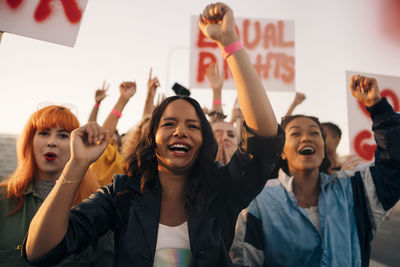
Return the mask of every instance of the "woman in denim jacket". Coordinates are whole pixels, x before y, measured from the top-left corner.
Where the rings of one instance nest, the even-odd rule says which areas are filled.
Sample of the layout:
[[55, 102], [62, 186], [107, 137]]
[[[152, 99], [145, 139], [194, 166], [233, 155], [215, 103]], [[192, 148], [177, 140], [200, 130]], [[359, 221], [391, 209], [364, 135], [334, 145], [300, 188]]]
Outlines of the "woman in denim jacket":
[[285, 131], [286, 137], [278, 178], [269, 180], [263, 190], [239, 216], [237, 231], [231, 253], [235, 266], [368, 266], [370, 255], [370, 243], [378, 227], [385, 218], [390, 208], [399, 200], [400, 191], [400, 115], [395, 113], [385, 98], [381, 98], [376, 80], [358, 75], [352, 77], [350, 86], [353, 96], [366, 106], [371, 115], [377, 146], [374, 163], [356, 171], [341, 171], [333, 175], [326, 174], [330, 163], [327, 161], [323, 131], [317, 118], [303, 115], [297, 115], [284, 118], [281, 124]]

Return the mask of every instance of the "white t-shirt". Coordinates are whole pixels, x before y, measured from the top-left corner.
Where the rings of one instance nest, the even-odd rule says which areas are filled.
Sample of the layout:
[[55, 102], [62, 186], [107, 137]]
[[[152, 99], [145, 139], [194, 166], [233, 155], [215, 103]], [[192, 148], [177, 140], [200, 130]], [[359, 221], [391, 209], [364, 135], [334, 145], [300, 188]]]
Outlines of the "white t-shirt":
[[173, 227], [168, 226], [161, 224], [159, 224], [155, 256], [153, 266], [160, 267], [184, 267], [189, 266], [192, 256], [191, 252], [190, 245], [187, 222], [185, 222], [179, 226]]
[[321, 230], [320, 219], [318, 210], [318, 206], [314, 206], [309, 208], [304, 208], [304, 209], [308, 216], [310, 220], [319, 233], [321, 234]]

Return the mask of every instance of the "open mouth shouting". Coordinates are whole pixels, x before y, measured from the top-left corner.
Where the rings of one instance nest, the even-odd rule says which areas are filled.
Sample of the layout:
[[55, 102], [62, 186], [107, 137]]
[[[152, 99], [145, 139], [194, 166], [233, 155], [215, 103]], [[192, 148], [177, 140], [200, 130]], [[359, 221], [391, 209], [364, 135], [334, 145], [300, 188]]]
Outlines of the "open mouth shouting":
[[44, 154], [44, 158], [48, 161], [54, 161], [57, 157], [57, 155], [56, 154], [51, 152], [48, 152]]
[[168, 146], [168, 149], [176, 156], [184, 156], [190, 151], [191, 147], [191, 146], [186, 143], [180, 142], [174, 142]]
[[311, 156], [315, 154], [316, 152], [316, 151], [313, 147], [309, 146], [305, 146], [301, 148], [298, 153], [301, 155], [306, 156]]

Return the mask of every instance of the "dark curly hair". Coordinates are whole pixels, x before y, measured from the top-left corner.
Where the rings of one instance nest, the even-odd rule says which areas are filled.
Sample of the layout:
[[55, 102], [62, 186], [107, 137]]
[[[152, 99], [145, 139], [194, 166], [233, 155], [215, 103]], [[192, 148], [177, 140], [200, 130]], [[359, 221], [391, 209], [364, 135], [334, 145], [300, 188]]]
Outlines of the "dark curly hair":
[[[318, 126], [321, 132], [324, 142], [324, 158], [320, 166], [318, 171], [330, 174], [329, 173], [330, 162], [327, 156], [326, 146], [325, 141], [325, 135], [323, 129], [319, 120], [317, 117], [299, 114], [296, 115], [286, 116], [281, 119], [281, 126], [285, 131], [287, 126], [292, 120], [299, 118], [306, 118], [310, 119], [315, 122]], [[271, 177], [278, 177], [278, 173], [279, 169], [282, 169], [286, 174], [290, 175], [287, 160], [282, 160], [284, 159], [280, 158], [273, 172], [273, 176]]]
[[156, 184], [158, 177], [158, 164], [155, 152], [156, 147], [155, 136], [162, 116], [167, 106], [172, 102], [179, 99], [184, 100], [191, 104], [194, 108], [200, 120], [202, 137], [202, 143], [196, 161], [193, 166], [188, 181], [186, 190], [185, 209], [188, 211], [192, 210], [196, 201], [202, 201], [203, 196], [201, 176], [206, 175], [207, 170], [211, 170], [215, 159], [218, 147], [211, 127], [201, 107], [197, 101], [190, 97], [175, 95], [167, 98], [158, 105], [154, 110], [152, 114], [149, 127], [145, 135], [139, 141], [136, 147], [133, 151], [127, 158], [125, 162], [125, 171], [131, 179], [140, 179], [141, 190], [144, 194], [153, 188]]

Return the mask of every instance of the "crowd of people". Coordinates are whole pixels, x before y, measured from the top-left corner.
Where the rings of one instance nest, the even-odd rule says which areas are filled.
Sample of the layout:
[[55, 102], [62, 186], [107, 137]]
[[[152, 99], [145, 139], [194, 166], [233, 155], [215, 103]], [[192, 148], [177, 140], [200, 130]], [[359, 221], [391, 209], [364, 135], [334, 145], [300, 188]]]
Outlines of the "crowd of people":
[[139, 124], [122, 136], [117, 130], [117, 124], [125, 107], [136, 92], [136, 82], [122, 82], [119, 87], [120, 96], [102, 125], [97, 123], [97, 114], [109, 88], [106, 82], [95, 93], [95, 101], [87, 123], [81, 126], [73, 113], [66, 107], [54, 105], [41, 108], [30, 117], [17, 143], [18, 166], [14, 173], [0, 184], [0, 265], [9, 266], [213, 266], [369, 266], [370, 243], [374, 235], [400, 197], [400, 146], [396, 140], [400, 133], [400, 117], [380, 94], [378, 82], [372, 78], [356, 75], [349, 82], [352, 95], [367, 107], [373, 121], [372, 127], [377, 143], [374, 162], [368, 164], [356, 155], [339, 158], [336, 150], [341, 138], [341, 129], [332, 122], [320, 122], [317, 117], [292, 113], [307, 97], [298, 92], [284, 119], [278, 123], [266, 92], [235, 30], [235, 20], [231, 8], [221, 2], [206, 6], [199, 19], [199, 26], [203, 34], [218, 44], [233, 76], [238, 96], [228, 122], [222, 108], [222, 92], [224, 77], [217, 64], [209, 64], [206, 74], [213, 96], [211, 109], [203, 108], [190, 96], [180, 94], [160, 99], [154, 104], [159, 81], [150, 71], [143, 115]]

